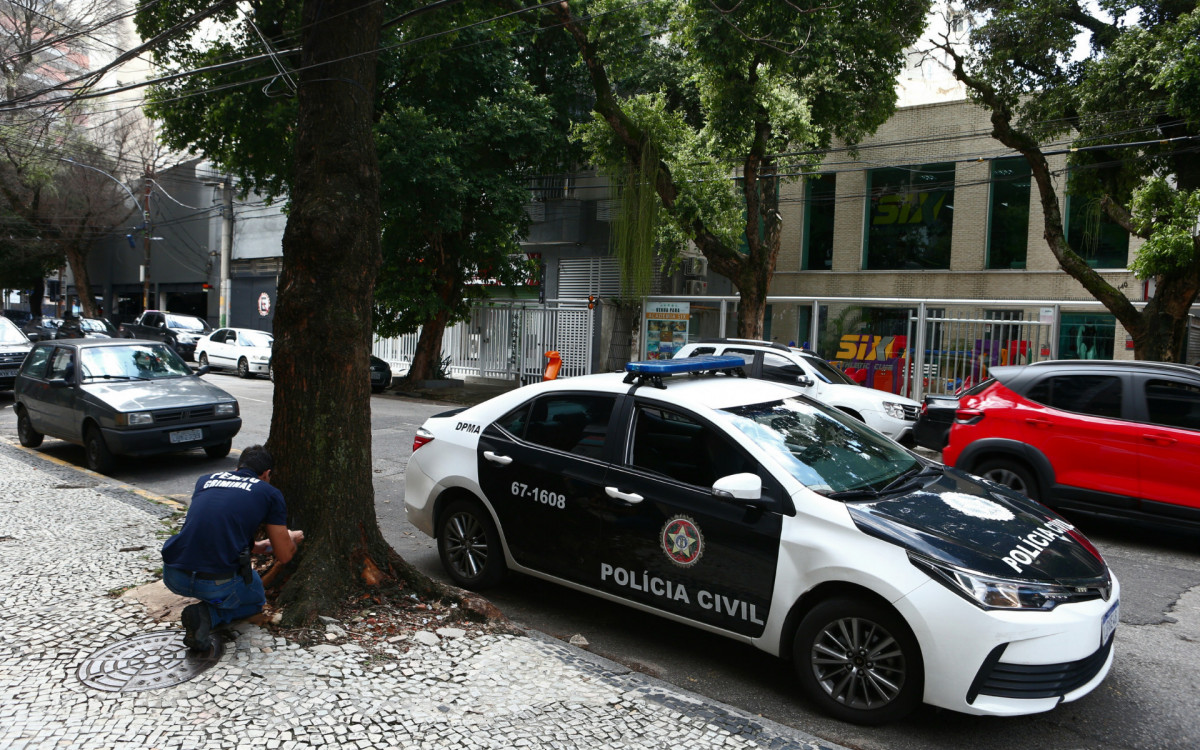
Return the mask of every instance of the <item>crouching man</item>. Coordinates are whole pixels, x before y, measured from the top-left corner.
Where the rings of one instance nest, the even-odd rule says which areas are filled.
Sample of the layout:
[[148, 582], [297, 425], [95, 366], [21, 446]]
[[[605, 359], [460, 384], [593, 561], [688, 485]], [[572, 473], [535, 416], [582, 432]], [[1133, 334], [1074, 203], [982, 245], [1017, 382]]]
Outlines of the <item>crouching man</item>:
[[[304, 533], [300, 531], [290, 531], [286, 526], [287, 512], [283, 494], [269, 483], [274, 461], [265, 447], [256, 445], [242, 451], [236, 472], [223, 471], [201, 477], [197, 481], [182, 530], [165, 542], [162, 551], [164, 584], [174, 593], [201, 600], [184, 608], [181, 618], [185, 631], [184, 643], [190, 650], [206, 652], [212, 647], [211, 630], [217, 626], [260, 613], [266, 601], [263, 582], [250, 563], [250, 554], [272, 554], [277, 562], [286, 563], [292, 558]], [[255, 543], [254, 538], [260, 526], [265, 526], [268, 539]]]

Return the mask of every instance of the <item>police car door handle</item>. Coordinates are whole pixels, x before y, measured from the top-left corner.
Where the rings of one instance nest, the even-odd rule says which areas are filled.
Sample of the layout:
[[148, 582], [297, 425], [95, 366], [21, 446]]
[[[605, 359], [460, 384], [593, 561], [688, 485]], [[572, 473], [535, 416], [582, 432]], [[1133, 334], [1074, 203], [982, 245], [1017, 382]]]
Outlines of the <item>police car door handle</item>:
[[634, 504], [642, 502], [644, 497], [635, 493], [628, 493], [622, 492], [615, 487], [609, 486], [604, 489], [609, 498], [622, 500], [629, 503]]
[[510, 457], [497, 454], [491, 451], [484, 451], [483, 456], [489, 461], [497, 464], [503, 466], [510, 464], [514, 460]]

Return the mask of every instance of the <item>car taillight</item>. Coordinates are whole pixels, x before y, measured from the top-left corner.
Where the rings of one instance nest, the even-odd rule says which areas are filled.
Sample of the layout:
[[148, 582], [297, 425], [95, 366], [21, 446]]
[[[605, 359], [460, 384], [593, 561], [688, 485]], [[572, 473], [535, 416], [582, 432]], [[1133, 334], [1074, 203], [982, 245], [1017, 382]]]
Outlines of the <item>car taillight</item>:
[[923, 402], [921, 405], [920, 412], [922, 415], [926, 415], [927, 413], [928, 404]]
[[429, 431], [422, 427], [418, 429], [414, 437], [412, 451], [415, 452], [421, 447], [434, 440], [434, 436]]
[[980, 410], [970, 409], [958, 409], [955, 413], [955, 424], [970, 425], [976, 424], [984, 418], [984, 412]]

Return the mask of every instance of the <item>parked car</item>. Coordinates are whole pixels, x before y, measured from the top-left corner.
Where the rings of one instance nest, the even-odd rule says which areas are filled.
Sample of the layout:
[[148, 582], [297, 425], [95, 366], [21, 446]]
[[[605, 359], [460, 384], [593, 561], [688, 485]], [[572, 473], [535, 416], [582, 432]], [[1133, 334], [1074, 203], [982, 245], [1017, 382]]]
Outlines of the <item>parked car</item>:
[[0, 390], [13, 390], [18, 370], [31, 348], [31, 343], [28, 337], [6, 316], [0, 318]]
[[991, 379], [962, 399], [943, 456], [946, 463], [1000, 483], [1055, 508], [1200, 528], [1200, 367], [1139, 361], [1075, 360], [990, 368]]
[[712, 355], [734, 355], [744, 358], [748, 376], [784, 383], [822, 402], [844, 411], [892, 439], [901, 442], [910, 442], [912, 428], [919, 413], [920, 404], [909, 398], [861, 386], [814, 353], [772, 342], [743, 339], [716, 339], [683, 345], [672, 358]]
[[32, 313], [28, 311], [5, 308], [2, 315], [14, 323], [19, 327], [31, 321], [33, 317]]
[[913, 436], [916, 445], [940, 452], [944, 449], [949, 439], [949, 433], [954, 421], [961, 397], [981, 392], [988, 385], [986, 381], [954, 394], [927, 394], [923, 400], [920, 413], [914, 425]]
[[1011, 490], [919, 457], [844, 413], [777, 383], [712, 374], [745, 365], [738, 357], [696, 357], [629, 364], [628, 371], [547, 381], [520, 388], [473, 407], [436, 414], [417, 431], [405, 476], [407, 518], [436, 541], [443, 566], [456, 584], [476, 590], [499, 584], [508, 569], [542, 578], [791, 658], [802, 690], [819, 708], [841, 719], [867, 724], [896, 720], [923, 702], [971, 714], [1015, 715], [1049, 710], [1096, 689], [1112, 664], [1112, 634], [1118, 619], [1119, 586], [1094, 547], [1067, 521]]
[[[372, 393], [380, 393], [390, 386], [392, 381], [392, 374], [390, 366], [387, 362], [371, 354], [369, 367], [370, 371], [371, 389]], [[273, 367], [269, 372], [271, 380], [274, 382], [275, 379]]]
[[192, 360], [198, 339], [212, 331], [207, 322], [194, 316], [155, 310], [144, 310], [135, 322], [122, 324], [120, 328], [120, 335], [129, 338], [156, 340], [165, 343], [186, 360]]
[[87, 466], [103, 474], [111, 471], [118, 455], [141, 456], [201, 448], [212, 458], [227, 456], [241, 424], [238, 403], [230, 394], [198, 377], [174, 351], [161, 342], [107, 338], [59, 340], [35, 344], [16, 377], [15, 402], [20, 443], [36, 449], [46, 435], [84, 446]]
[[30, 319], [20, 327], [26, 334], [31, 341], [48, 340], [54, 339], [59, 326], [62, 324], [63, 320], [52, 316], [39, 316]]
[[68, 318], [63, 320], [57, 329], [53, 338], [58, 339], [81, 338], [118, 338], [118, 330], [105, 319], [85, 318]]
[[207, 336], [201, 337], [196, 345], [196, 358], [201, 366], [235, 370], [239, 377], [250, 378], [260, 374], [269, 374], [273, 336], [269, 333], [259, 330], [235, 328], [221, 328]]

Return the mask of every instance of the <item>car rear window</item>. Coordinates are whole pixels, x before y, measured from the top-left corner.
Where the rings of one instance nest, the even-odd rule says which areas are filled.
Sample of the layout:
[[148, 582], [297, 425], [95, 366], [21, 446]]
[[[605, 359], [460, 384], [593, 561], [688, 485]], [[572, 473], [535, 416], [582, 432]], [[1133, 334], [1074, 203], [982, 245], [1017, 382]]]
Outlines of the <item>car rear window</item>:
[[1122, 378], [1106, 375], [1064, 374], [1047, 377], [1035, 384], [1025, 396], [1032, 401], [1066, 411], [1110, 418], [1120, 418], [1122, 414]]

